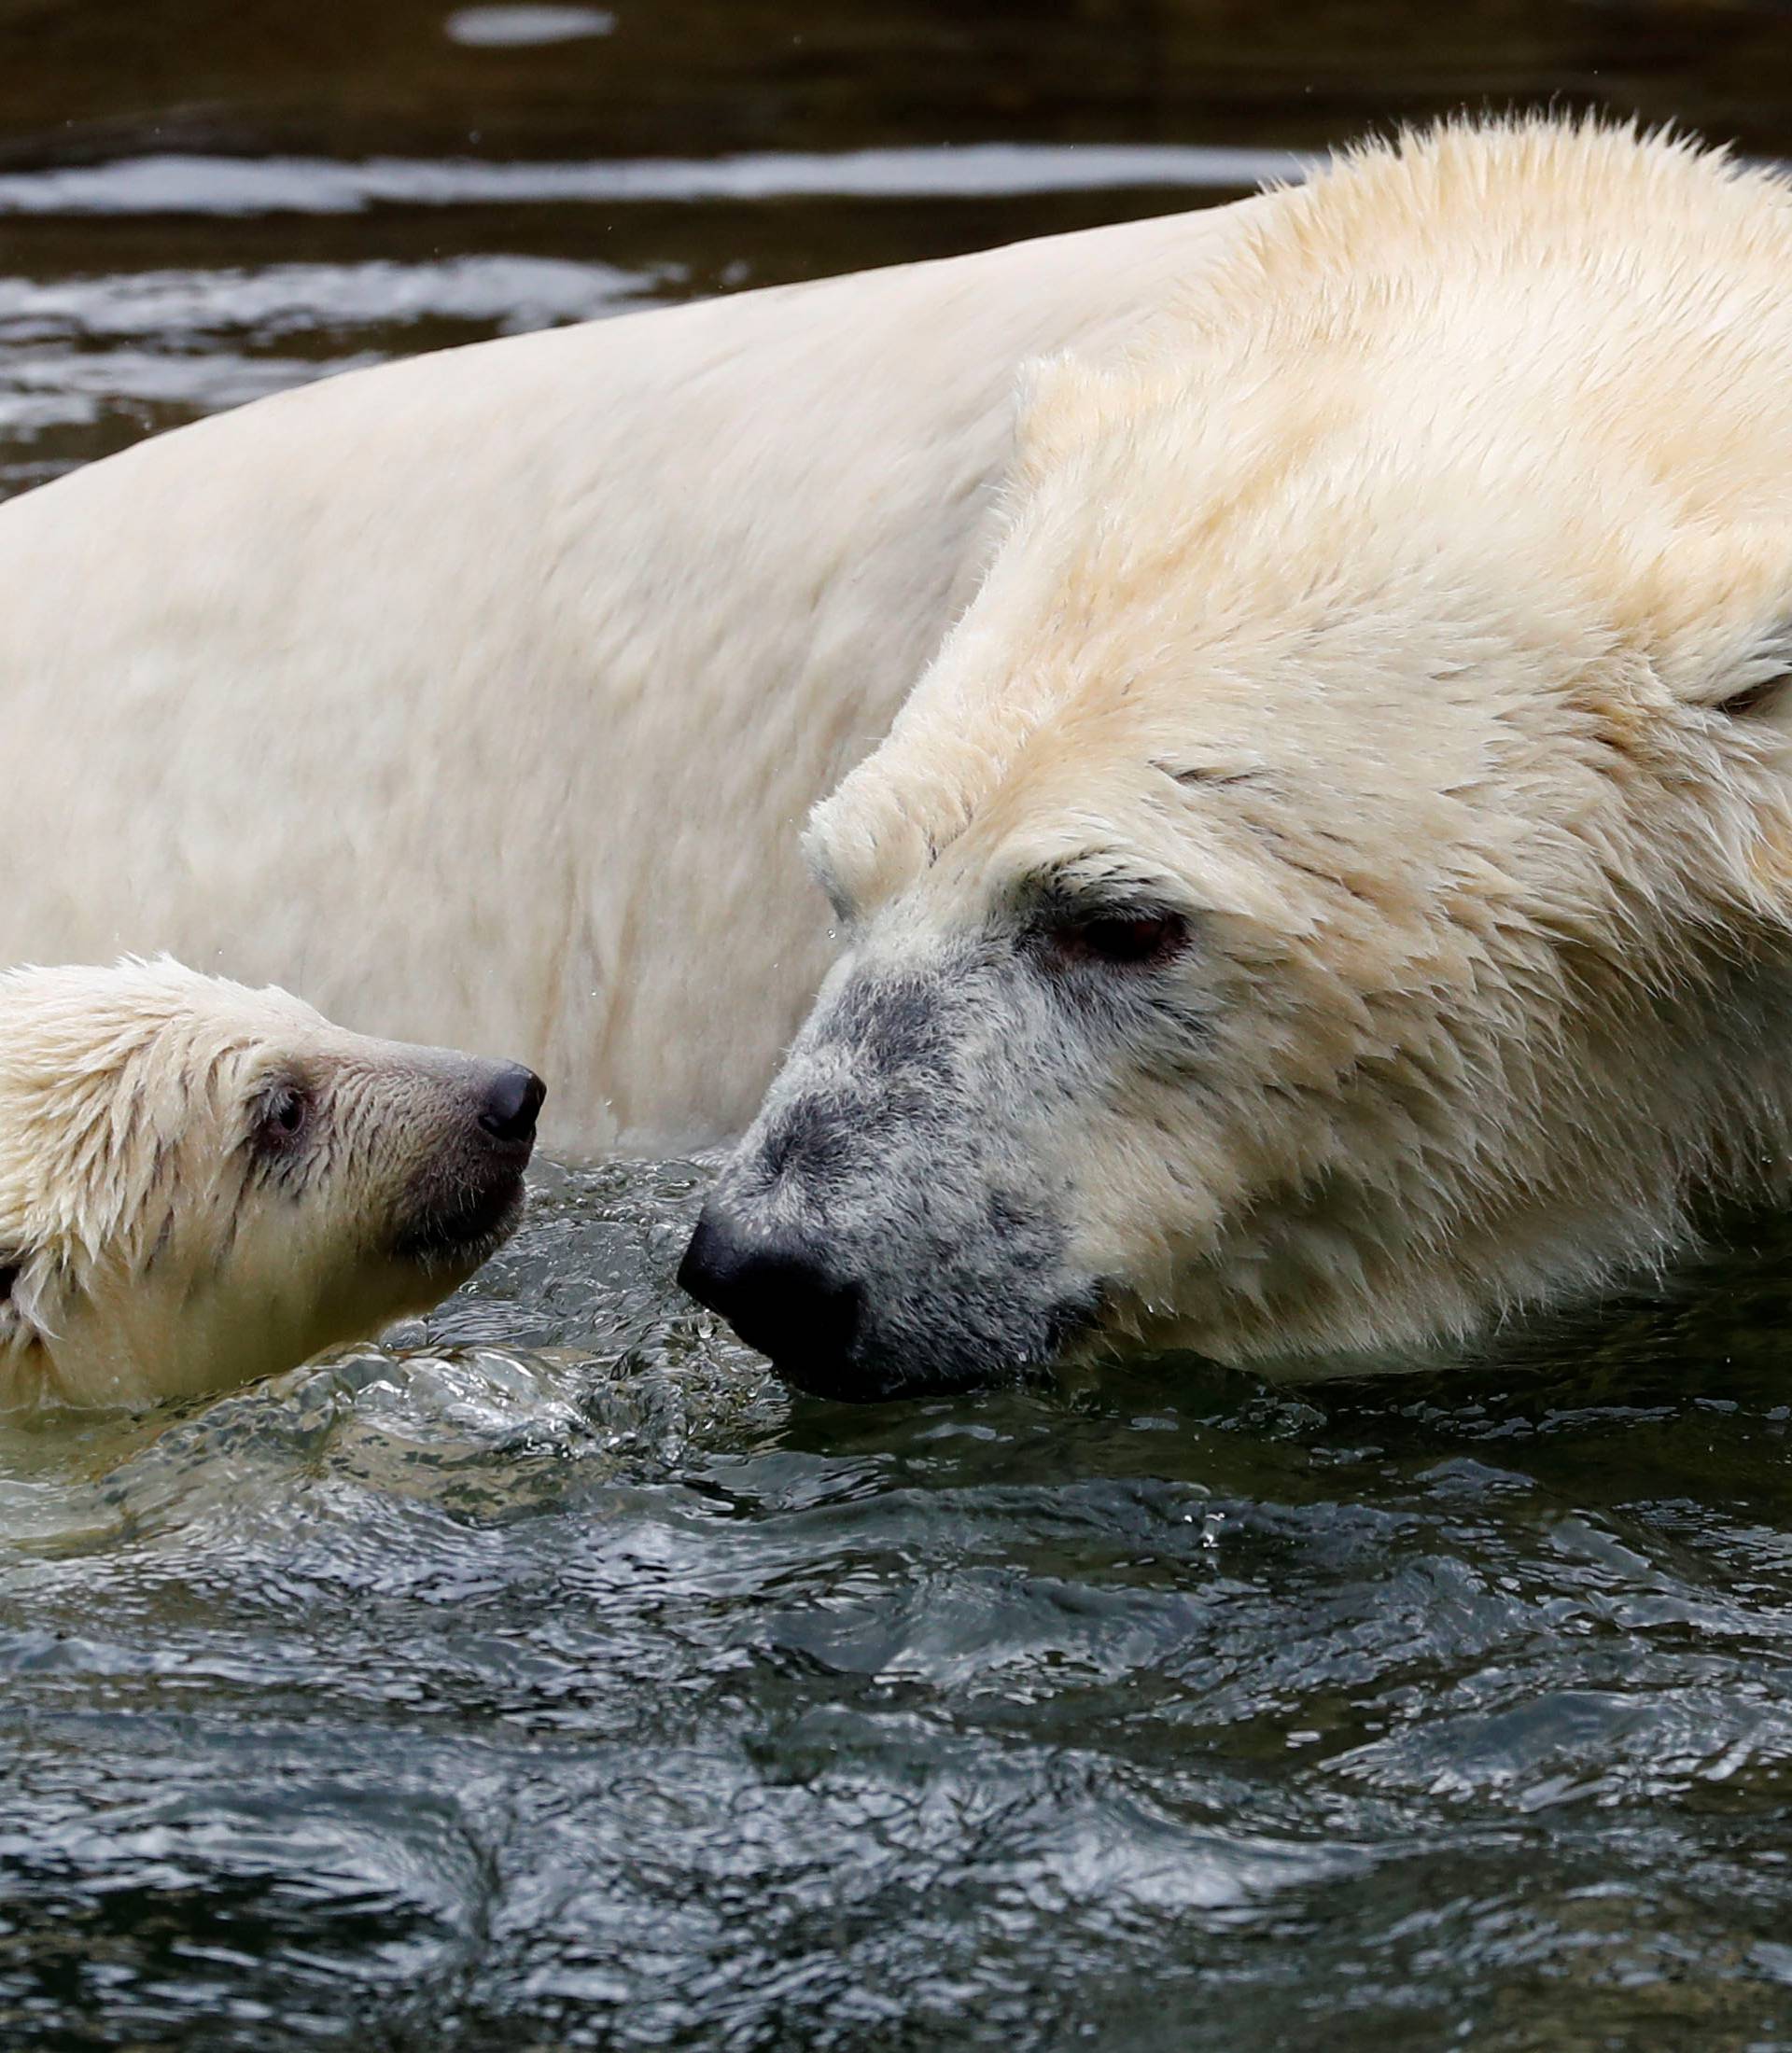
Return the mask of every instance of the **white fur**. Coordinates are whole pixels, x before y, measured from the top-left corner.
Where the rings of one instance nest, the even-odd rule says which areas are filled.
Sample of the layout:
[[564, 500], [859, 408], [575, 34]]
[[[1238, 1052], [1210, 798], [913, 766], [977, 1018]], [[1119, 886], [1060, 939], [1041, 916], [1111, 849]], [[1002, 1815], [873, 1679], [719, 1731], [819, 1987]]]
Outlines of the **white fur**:
[[806, 808], [875, 742], [973, 584], [990, 487], [1008, 456], [1013, 377], [1022, 357], [1120, 332], [1219, 248], [1250, 208], [1156, 221], [452, 351], [288, 393], [154, 440], [0, 508], [0, 670], [11, 775], [0, 822], [0, 960], [166, 950], [242, 978], [287, 982], [377, 1030], [519, 1056], [554, 1081], [546, 1137], [563, 1147], [721, 1138], [742, 1126], [827, 960], [826, 917], [795, 852]]
[[[435, 1302], [472, 1269], [497, 1235], [468, 1248], [460, 1259], [419, 1261], [395, 1251], [395, 1237], [452, 1177], [488, 1068], [441, 1051], [407, 1048], [343, 1031], [281, 989], [247, 989], [162, 960], [93, 968], [23, 969], [0, 977], [0, 1411], [44, 1404], [138, 1405], [262, 1375]], [[298, 1080], [316, 1104], [310, 1127], [272, 1160], [255, 1143], [266, 1095]]]
[[[907, 1387], [945, 1361], [993, 1368], [1081, 1306], [1106, 1329], [1255, 1359], [1424, 1341], [1671, 1254], [1709, 1199], [1783, 1195], [1792, 1182], [1792, 198], [1779, 181], [1673, 140], [1540, 122], [1458, 129], [1360, 155], [1258, 214], [1226, 258], [1115, 353], [1047, 361], [1030, 376], [1006, 531], [983, 588], [877, 750], [817, 813], [810, 845], [848, 926], [847, 955], [720, 1194], [717, 1231], [815, 1251], [861, 1309], [854, 1362], [808, 1365], [818, 1384]], [[1187, 945], [1149, 968], [1104, 971], [1076, 956], [1076, 924], [1117, 900], [1182, 918]], [[934, 1042], [931, 1087], [891, 1048], [923, 1013]], [[947, 1257], [988, 1302], [916, 1292]]]

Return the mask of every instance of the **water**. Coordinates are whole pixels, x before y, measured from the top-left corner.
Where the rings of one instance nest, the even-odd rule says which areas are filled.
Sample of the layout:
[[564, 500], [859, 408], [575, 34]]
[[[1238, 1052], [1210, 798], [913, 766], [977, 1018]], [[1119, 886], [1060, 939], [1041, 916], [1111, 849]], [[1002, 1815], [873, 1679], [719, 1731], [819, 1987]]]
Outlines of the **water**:
[[15, 1433], [1, 1458], [0, 2045], [226, 2047], [804, 2046], [1577, 2046], [1792, 2043], [1789, 1448], [1784, 1229], [1673, 1291], [1541, 1329], [1449, 1373], [1291, 1391], [1192, 1362], [1113, 1370], [973, 1400], [851, 1411], [795, 1399], [665, 1282], [705, 1178], [697, 1165], [544, 1168], [531, 1225], [461, 1299], [394, 1337], [175, 1416]]
[[[65, 1419], [0, 1439], [0, 2048], [520, 2053], [549, 2048], [879, 2049], [1792, 2046], [1792, 1227], [1769, 1222], [1686, 1275], [1407, 1376], [1289, 1390], [1186, 1359], [1113, 1368], [978, 1398], [852, 1411], [795, 1398], [669, 1283], [707, 1168], [667, 1162], [542, 1170], [521, 1239], [435, 1317], [228, 1399], [138, 1419]], [[1089, 0], [1055, 9], [929, 0], [682, 0], [609, 7], [86, 0], [0, 10], [0, 491], [16, 491], [159, 429], [302, 379], [433, 345], [1218, 199], [1378, 117], [1548, 92], [1689, 118], [1764, 153], [1792, 155], [1792, 18], [1771, 2], [1276, 8]]]

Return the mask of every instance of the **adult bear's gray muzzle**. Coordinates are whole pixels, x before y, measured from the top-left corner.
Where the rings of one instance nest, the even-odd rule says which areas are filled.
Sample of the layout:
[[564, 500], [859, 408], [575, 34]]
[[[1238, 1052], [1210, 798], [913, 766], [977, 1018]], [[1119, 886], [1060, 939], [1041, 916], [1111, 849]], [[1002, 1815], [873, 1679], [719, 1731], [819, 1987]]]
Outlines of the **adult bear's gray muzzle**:
[[678, 1272], [679, 1287], [722, 1317], [746, 1343], [772, 1360], [787, 1377], [818, 1395], [874, 1394], [842, 1390], [858, 1340], [863, 1297], [861, 1287], [832, 1273], [825, 1256], [810, 1244], [777, 1231], [755, 1231], [712, 1202], [705, 1207]]
[[801, 1033], [756, 1122], [724, 1166], [679, 1266], [679, 1282], [802, 1390], [825, 1397], [862, 1401], [968, 1390], [1051, 1359], [1069, 1331], [1091, 1316], [1095, 1293], [1065, 1275], [1063, 1229], [1042, 1161], [1041, 1132], [1060, 1095], [1046, 1008], [1029, 1008], [1010, 967], [964, 950], [947, 963], [875, 971], [842, 965]]

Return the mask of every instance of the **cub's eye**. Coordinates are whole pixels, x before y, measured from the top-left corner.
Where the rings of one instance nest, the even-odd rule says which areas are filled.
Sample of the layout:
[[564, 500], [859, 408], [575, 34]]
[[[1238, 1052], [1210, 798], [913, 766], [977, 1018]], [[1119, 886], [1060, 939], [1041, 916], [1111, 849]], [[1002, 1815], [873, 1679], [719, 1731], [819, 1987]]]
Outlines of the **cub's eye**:
[[1062, 925], [1053, 929], [1048, 938], [1052, 953], [1063, 963], [1087, 963], [1114, 968], [1150, 968], [1166, 961], [1181, 951], [1188, 937], [1187, 922], [1178, 915], [1165, 914], [1132, 916], [1114, 915]]
[[309, 1094], [295, 1084], [284, 1084], [269, 1094], [262, 1102], [253, 1130], [253, 1137], [257, 1144], [269, 1152], [281, 1152], [291, 1148], [303, 1133], [310, 1121], [313, 1104]]

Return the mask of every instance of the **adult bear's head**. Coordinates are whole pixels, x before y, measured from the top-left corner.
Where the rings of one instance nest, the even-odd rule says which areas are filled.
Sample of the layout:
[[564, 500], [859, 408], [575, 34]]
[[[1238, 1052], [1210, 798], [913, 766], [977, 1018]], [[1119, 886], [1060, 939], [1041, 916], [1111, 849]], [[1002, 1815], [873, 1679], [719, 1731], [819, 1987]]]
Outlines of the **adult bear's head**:
[[1780, 188], [1679, 146], [1547, 125], [1462, 132], [1359, 160], [1273, 209], [1244, 250], [1117, 370], [1056, 362], [1032, 377], [1004, 542], [983, 589], [884, 744], [815, 815], [808, 847], [845, 930], [845, 949], [753, 1126], [725, 1166], [686, 1258], [685, 1282], [805, 1387], [860, 1397], [975, 1383], [1093, 1333], [1258, 1359], [1427, 1341], [1671, 1252], [1701, 1195], [1783, 1189], [1792, 1143], [1792, 744], [1781, 691], [1792, 639], [1792, 209]]

